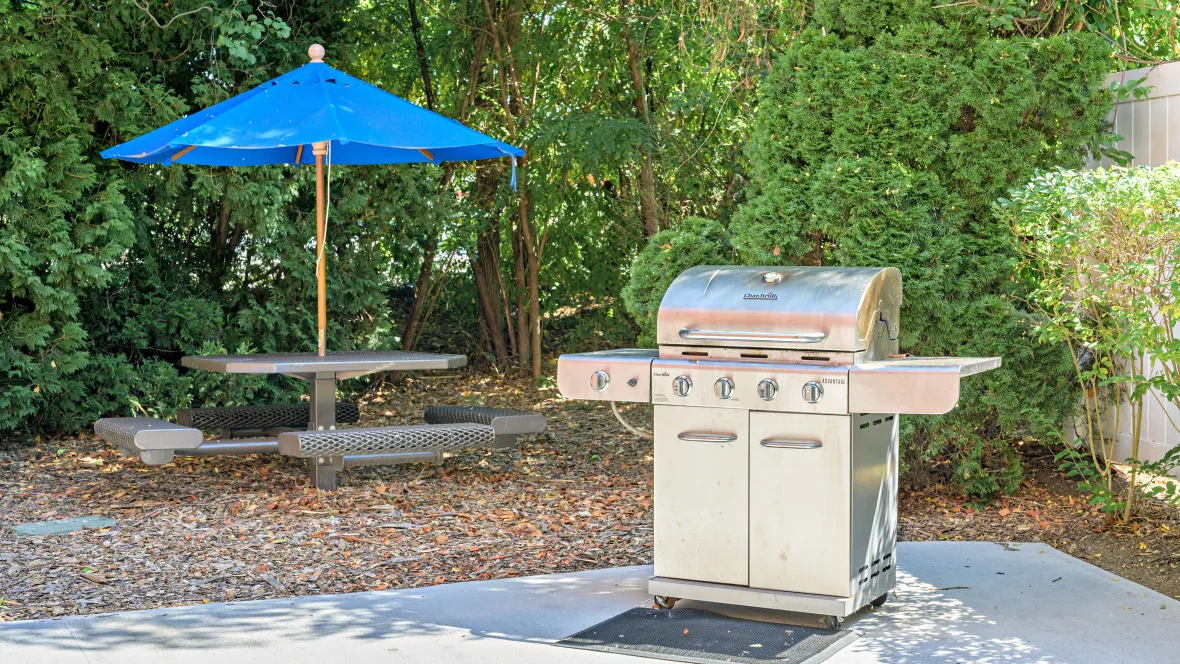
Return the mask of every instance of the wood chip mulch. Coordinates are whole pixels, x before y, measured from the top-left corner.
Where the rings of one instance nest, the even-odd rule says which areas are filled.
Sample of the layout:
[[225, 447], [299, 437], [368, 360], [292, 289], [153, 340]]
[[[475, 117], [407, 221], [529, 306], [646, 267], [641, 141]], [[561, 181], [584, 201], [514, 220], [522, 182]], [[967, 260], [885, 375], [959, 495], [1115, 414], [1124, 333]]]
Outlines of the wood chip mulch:
[[[172, 465], [149, 467], [109, 449], [90, 435], [0, 452], [0, 621], [19, 620], [216, 602], [365, 591], [651, 563], [652, 553], [652, 444], [624, 431], [606, 405], [565, 401], [551, 388], [536, 389], [534, 381], [467, 372], [399, 378], [362, 400], [363, 426], [420, 422], [423, 407], [440, 403], [485, 405], [538, 411], [548, 417], [547, 433], [522, 440], [514, 450], [474, 450], [448, 457], [441, 466], [412, 465], [353, 469], [340, 473], [338, 491], [319, 494], [307, 486], [306, 467], [297, 460], [271, 455], [177, 459]], [[979, 511], [939, 487], [902, 490], [901, 538], [1043, 541], [1172, 596], [1179, 596], [1180, 522], [1174, 511], [1157, 510], [1127, 527], [1114, 528], [1084, 506], [1079, 495], [1053, 471], [1033, 463], [1030, 478], [1015, 496]], [[36, 537], [18, 535], [8, 525], [88, 515], [116, 518], [115, 527]], [[627, 407], [635, 423], [650, 423], [650, 406]]]
[[[506, 380], [464, 373], [450, 376], [425, 375], [409, 379], [362, 401], [363, 426], [420, 422], [423, 407], [438, 403], [477, 404], [539, 411], [549, 419], [546, 434], [520, 440], [516, 450], [474, 450], [449, 457], [438, 468], [422, 464], [351, 469], [338, 474], [340, 489], [322, 494], [307, 487], [306, 467], [298, 460], [271, 455], [232, 457], [177, 457], [173, 464], [153, 467], [125, 457], [89, 436], [12, 451], [0, 463], [0, 621], [238, 600], [365, 591], [651, 563], [651, 446], [619, 427], [609, 409], [558, 399], [555, 389], [538, 391], [531, 380]], [[6, 526], [88, 514], [117, 518], [115, 527], [38, 537], [21, 536]]]

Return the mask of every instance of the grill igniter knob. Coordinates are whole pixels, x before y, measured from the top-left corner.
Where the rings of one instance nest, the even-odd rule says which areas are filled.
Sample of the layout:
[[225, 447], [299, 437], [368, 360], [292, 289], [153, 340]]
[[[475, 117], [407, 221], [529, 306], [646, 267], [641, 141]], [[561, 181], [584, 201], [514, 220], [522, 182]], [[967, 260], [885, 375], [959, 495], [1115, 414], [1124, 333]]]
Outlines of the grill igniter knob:
[[686, 376], [681, 375], [673, 379], [672, 384], [672, 388], [676, 396], [683, 397], [688, 396], [692, 389], [692, 380]]
[[735, 387], [733, 380], [727, 377], [722, 377], [717, 380], [714, 385], [714, 390], [717, 397], [724, 400], [732, 399]]
[[815, 381], [810, 381], [805, 383], [802, 389], [802, 396], [805, 401], [810, 404], [814, 404], [818, 402], [822, 399], [824, 391], [822, 385]]
[[593, 390], [597, 392], [602, 392], [609, 386], [610, 378], [608, 374], [604, 371], [599, 370], [591, 374], [590, 379], [590, 384]]
[[760, 398], [765, 401], [772, 401], [777, 398], [779, 386], [776, 380], [767, 378], [759, 382], [757, 386], [757, 393]]

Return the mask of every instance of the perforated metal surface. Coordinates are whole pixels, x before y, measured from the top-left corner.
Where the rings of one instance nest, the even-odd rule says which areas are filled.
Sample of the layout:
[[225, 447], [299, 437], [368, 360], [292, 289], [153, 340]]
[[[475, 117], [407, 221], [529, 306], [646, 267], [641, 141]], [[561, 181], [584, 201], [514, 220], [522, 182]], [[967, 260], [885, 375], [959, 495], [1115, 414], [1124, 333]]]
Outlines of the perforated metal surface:
[[792, 664], [815, 664], [826, 659], [857, 638], [857, 634], [849, 630], [833, 630], [740, 619], [696, 609], [659, 610], [635, 608], [579, 633], [557, 642], [557, 646], [626, 654], [658, 659], [701, 663], [724, 662]]
[[426, 408], [424, 412], [424, 419], [431, 424], [468, 423], [476, 423], [490, 425], [495, 417], [525, 415], [520, 411], [487, 407], [471, 406], [441, 405]]
[[498, 435], [512, 435], [542, 433], [546, 427], [546, 421], [544, 417], [536, 413], [506, 409], [472, 406], [441, 405], [428, 408], [424, 411], [424, 419], [431, 424], [464, 423], [475, 423], [492, 425]]
[[153, 418], [143, 417], [133, 418], [104, 418], [97, 421], [94, 427], [95, 433], [104, 440], [119, 447], [132, 450], [159, 449], [192, 449], [198, 447], [204, 439], [199, 430]]
[[279, 452], [285, 455], [303, 457], [385, 453], [412, 450], [437, 450], [489, 446], [494, 442], [495, 434], [491, 426], [480, 424], [429, 424], [412, 426], [348, 429], [333, 431], [308, 431], [286, 432], [279, 435]]
[[[289, 405], [225, 407], [182, 409], [177, 412], [177, 420], [182, 424], [204, 430], [233, 429], [265, 429], [277, 427], [306, 428], [310, 417], [310, 405], [305, 403]], [[356, 423], [359, 419], [359, 407], [354, 403], [336, 402], [335, 407], [337, 423]]]

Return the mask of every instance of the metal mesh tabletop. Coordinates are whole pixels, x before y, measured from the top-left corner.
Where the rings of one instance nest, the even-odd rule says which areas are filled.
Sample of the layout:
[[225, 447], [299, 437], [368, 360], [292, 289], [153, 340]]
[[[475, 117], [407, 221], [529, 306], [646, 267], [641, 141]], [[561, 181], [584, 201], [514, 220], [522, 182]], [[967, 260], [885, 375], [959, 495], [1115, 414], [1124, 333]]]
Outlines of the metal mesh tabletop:
[[259, 374], [281, 374], [308, 376], [320, 373], [333, 373], [341, 378], [354, 377], [381, 371], [424, 370], [450, 369], [465, 366], [467, 357], [460, 355], [451, 355], [398, 351], [343, 351], [329, 353], [324, 356], [310, 353], [189, 356], [182, 358], [182, 365], [189, 368], [224, 373]]

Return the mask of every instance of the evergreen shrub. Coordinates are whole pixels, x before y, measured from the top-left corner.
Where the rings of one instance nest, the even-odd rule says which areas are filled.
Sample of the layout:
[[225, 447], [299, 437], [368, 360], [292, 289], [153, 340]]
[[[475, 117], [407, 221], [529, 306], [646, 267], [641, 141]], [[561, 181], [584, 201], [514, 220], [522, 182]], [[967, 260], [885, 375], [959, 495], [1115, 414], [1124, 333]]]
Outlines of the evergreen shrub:
[[694, 266], [712, 264], [719, 265], [730, 264], [734, 260], [730, 235], [719, 221], [688, 217], [677, 229], [664, 230], [652, 236], [632, 263], [630, 278], [622, 293], [624, 305], [640, 327], [639, 344], [646, 346], [655, 346], [656, 319], [661, 299], [673, 280], [683, 271]]
[[[810, 26], [778, 57], [760, 89], [760, 104], [750, 147], [751, 188], [729, 227], [738, 263], [756, 265], [895, 266], [904, 273], [901, 350], [917, 355], [1002, 356], [1004, 368], [965, 380], [958, 408], [945, 416], [904, 418], [903, 467], [933, 474], [933, 481], [948, 480], [967, 494], [982, 498], [1015, 489], [1023, 472], [1011, 441], [1044, 433], [1036, 422], [1061, 422], [1077, 403], [1071, 360], [1061, 346], [1042, 342], [1030, 334], [1032, 315], [1020, 305], [1024, 293], [1013, 279], [1014, 250], [1008, 227], [992, 211], [994, 200], [1043, 169], [1083, 166], [1088, 149], [1101, 149], [1112, 101], [1103, 81], [1111, 67], [1110, 50], [1097, 35], [1071, 32], [1041, 39], [998, 37], [972, 13], [955, 6], [935, 8], [929, 0], [819, 0]], [[654, 287], [631, 309], [643, 325], [662, 294], [638, 264], [631, 281]], [[676, 247], [675, 236], [659, 242]]]

